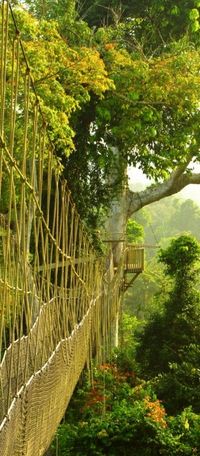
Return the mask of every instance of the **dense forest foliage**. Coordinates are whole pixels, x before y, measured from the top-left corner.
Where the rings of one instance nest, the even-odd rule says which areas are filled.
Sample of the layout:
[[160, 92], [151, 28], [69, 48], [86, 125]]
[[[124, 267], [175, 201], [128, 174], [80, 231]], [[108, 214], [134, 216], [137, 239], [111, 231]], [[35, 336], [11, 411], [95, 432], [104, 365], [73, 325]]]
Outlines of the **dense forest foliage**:
[[129, 195], [129, 211], [135, 212], [138, 208], [167, 195], [174, 193], [187, 184], [200, 181], [199, 174], [193, 172], [193, 164], [199, 160], [199, 62], [199, 2], [195, 0], [177, 1], [172, 6], [170, 1], [156, 0], [137, 2], [120, 2], [115, 0], [107, 2], [97, 2], [66, 0], [16, 1], [12, 3], [23, 6], [15, 8], [16, 17], [42, 108], [45, 114], [50, 136], [54, 144], [57, 160], [57, 165], [68, 182], [81, 215], [92, 230], [99, 229], [99, 225], [114, 196], [118, 195], [125, 184], [125, 169], [127, 165], [137, 165], [149, 176], [155, 179], [158, 194], [152, 188], [148, 191], [148, 195], [142, 194], [139, 203], [134, 192]]

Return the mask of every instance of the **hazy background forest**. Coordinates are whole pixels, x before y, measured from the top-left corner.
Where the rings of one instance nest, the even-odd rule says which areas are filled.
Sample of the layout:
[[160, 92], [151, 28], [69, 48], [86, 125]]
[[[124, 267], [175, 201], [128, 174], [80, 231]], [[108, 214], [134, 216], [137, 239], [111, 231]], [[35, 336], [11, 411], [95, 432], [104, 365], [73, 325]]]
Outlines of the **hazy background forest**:
[[[137, 212], [131, 220], [134, 224], [132, 226], [129, 220], [127, 231], [128, 241], [139, 244], [145, 244], [145, 270], [127, 291], [125, 297], [125, 308], [142, 320], [148, 317], [156, 306], [157, 295], [163, 288], [166, 284], [162, 265], [158, 263], [158, 249], [167, 247], [174, 236], [178, 236], [184, 233], [189, 233], [194, 236], [200, 242], [200, 205], [196, 204], [199, 198], [198, 187], [196, 190], [196, 202], [193, 198], [193, 193], [192, 188], [186, 193], [191, 195], [191, 199], [185, 199], [184, 194], [170, 197], [154, 203], [143, 209]], [[131, 185], [134, 191], [139, 191], [144, 188], [145, 182], [143, 178], [143, 182], [135, 182], [131, 181]]]

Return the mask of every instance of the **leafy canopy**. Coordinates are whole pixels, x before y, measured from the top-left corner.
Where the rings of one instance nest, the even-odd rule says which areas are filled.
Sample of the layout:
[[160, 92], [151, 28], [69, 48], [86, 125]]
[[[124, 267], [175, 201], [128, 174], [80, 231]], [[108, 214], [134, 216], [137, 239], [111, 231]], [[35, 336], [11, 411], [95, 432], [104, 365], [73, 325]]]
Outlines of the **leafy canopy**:
[[[199, 46], [197, 24], [199, 20], [199, 4], [196, 0], [178, 1], [172, 7], [171, 2], [161, 1], [121, 2], [114, 1], [106, 2], [79, 2], [62, 0], [56, 3], [50, 0], [39, 2], [30, 0], [24, 4], [38, 18], [18, 10], [19, 24], [33, 70], [38, 92], [45, 109], [56, 151], [64, 169], [64, 174], [75, 197], [81, 216], [86, 218], [90, 225], [96, 226], [99, 219], [115, 193], [120, 191], [124, 177], [123, 168], [128, 164], [137, 165], [148, 175], [159, 181], [167, 178], [174, 168], [191, 160], [199, 162], [200, 136], [199, 129], [200, 69]], [[113, 147], [117, 148], [119, 152], [118, 161], [114, 156]], [[116, 176], [110, 185], [112, 175]]]
[[190, 274], [192, 269], [193, 272], [195, 263], [199, 260], [200, 256], [200, 246], [198, 242], [193, 238], [188, 235], [183, 235], [178, 238], [173, 239], [169, 247], [165, 250], [161, 250], [159, 258], [162, 263], [166, 266], [166, 271], [169, 275], [177, 277], [180, 273], [182, 276], [182, 280], [184, 280], [186, 275]]

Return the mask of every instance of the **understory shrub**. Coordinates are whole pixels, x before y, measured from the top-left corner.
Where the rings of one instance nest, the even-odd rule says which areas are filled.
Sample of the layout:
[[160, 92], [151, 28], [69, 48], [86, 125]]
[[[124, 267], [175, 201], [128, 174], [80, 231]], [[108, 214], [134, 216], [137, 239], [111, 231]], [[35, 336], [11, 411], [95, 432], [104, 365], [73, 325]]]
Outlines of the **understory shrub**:
[[[66, 422], [60, 425], [57, 435], [58, 443], [58, 456], [74, 455], [79, 456], [135, 456], [176, 456], [197, 455], [200, 448], [200, 417], [192, 412], [191, 408], [186, 409], [176, 417], [168, 417], [162, 403], [156, 397], [149, 382], [140, 381], [133, 372], [119, 370], [115, 364], [103, 364], [99, 370], [95, 369], [93, 386], [89, 388], [87, 379], [77, 391], [66, 417]], [[56, 448], [54, 443], [51, 448]]]

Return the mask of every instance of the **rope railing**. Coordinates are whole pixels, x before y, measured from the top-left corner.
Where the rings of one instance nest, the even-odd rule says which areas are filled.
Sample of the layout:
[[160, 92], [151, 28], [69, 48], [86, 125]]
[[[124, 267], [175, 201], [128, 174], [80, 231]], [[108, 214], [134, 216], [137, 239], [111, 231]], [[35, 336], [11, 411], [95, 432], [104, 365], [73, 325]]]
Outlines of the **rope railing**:
[[117, 272], [112, 280], [105, 273], [105, 259], [97, 257], [90, 243], [89, 238], [81, 221], [66, 183], [60, 177], [54, 152], [54, 148], [48, 132], [48, 126], [35, 88], [31, 70], [12, 8], [7, 0], [1, 1], [0, 69], [0, 423], [0, 456], [39, 456], [45, 453], [68, 404], [81, 372], [86, 364], [90, 365], [92, 353], [96, 353], [97, 358], [100, 362], [106, 349], [110, 344], [112, 323], [119, 308], [121, 272]]

